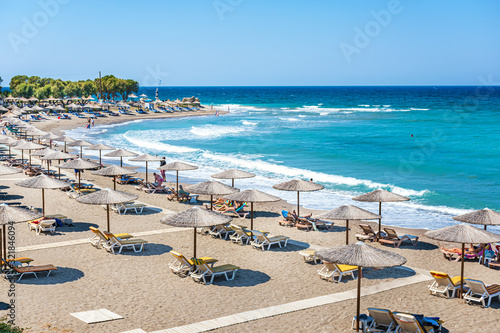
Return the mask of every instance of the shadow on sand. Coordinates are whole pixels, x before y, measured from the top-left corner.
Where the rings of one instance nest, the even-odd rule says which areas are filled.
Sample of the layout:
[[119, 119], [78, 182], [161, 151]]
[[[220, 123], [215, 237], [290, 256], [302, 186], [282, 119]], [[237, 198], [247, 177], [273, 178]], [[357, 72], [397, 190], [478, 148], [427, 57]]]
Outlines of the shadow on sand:
[[32, 274], [24, 275], [22, 279], [18, 282], [16, 278], [16, 284], [35, 285], [50, 285], [61, 284], [75, 281], [81, 279], [84, 275], [83, 271], [74, 268], [66, 267], [57, 267], [57, 271], [52, 271], [49, 276], [44, 272], [37, 273], [38, 279]]

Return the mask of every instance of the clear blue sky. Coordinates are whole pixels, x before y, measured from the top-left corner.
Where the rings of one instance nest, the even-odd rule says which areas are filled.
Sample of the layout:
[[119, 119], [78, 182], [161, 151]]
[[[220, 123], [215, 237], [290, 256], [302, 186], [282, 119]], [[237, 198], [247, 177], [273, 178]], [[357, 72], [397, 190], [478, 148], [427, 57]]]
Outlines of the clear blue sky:
[[[214, 85], [478, 85], [478, 76], [491, 77], [500, 85], [500, 0], [473, 1], [467, 0], [419, 0], [383, 1], [365, 0], [343, 1], [321, 0], [228, 0], [86, 1], [68, 0], [8, 1], [0, 0], [0, 76], [4, 79], [3, 86], [7, 86], [12, 76], [19, 74], [47, 76], [69, 80], [96, 78], [99, 72], [137, 80], [142, 85], [155, 85], [159, 77], [164, 85], [179, 86]], [[384, 17], [381, 25], [372, 14], [390, 8], [390, 18]], [[362, 37], [368, 31], [369, 37]]]

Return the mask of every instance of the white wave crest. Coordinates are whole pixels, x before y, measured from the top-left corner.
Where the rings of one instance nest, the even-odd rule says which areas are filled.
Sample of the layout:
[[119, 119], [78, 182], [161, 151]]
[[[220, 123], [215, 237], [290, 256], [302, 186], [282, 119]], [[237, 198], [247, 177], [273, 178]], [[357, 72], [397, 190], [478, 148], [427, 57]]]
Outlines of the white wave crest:
[[223, 136], [236, 134], [249, 130], [246, 128], [242, 127], [224, 126], [208, 124], [208, 125], [199, 126], [195, 126], [191, 127], [190, 132], [192, 134], [200, 137], [211, 138], [219, 138]]

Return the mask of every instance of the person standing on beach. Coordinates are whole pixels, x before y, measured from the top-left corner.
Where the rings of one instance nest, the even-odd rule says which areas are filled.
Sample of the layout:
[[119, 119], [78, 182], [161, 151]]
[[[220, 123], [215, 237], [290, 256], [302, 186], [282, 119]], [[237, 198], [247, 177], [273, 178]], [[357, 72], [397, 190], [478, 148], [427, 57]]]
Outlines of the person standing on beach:
[[[165, 156], [163, 157], [162, 158], [160, 162], [160, 167], [164, 166], [165, 164], [166, 166], [166, 160]], [[166, 180], [165, 174], [165, 170], [159, 170], [161, 171], [161, 175], [164, 181]]]
[[91, 120], [91, 126], [94, 127], [95, 126], [95, 122], [93, 117]]

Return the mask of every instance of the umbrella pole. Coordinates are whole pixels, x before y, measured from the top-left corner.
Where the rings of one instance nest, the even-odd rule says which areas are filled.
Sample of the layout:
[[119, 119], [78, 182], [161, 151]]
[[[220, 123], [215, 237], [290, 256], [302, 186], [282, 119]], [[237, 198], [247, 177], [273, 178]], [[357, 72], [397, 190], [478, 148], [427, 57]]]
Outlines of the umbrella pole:
[[81, 171], [82, 170], [78, 169], [78, 174], [79, 186], [79, 190], [81, 187]]
[[110, 232], [110, 223], [109, 208], [109, 204], [107, 204], [107, 231]]
[[349, 220], [346, 220], [346, 245], [350, 244], [349, 243]]
[[464, 261], [465, 243], [462, 243], [461, 266], [461, 275], [460, 292], [460, 298], [463, 298], [463, 291], [464, 291], [463, 287], [464, 269]]
[[6, 254], [4, 258], [3, 251], [3, 243], [4, 243], [2, 235], [2, 230], [0, 227], [0, 258], [2, 258], [7, 259], [7, 255]]
[[148, 180], [148, 161], [146, 161], [146, 183]]
[[[378, 242], [378, 240], [379, 240], [381, 232], [381, 220], [382, 218], [379, 219], [379, 223], [378, 234], [376, 238]], [[381, 214], [381, 202], [379, 202], [379, 216], [383, 216]]]
[[7, 235], [6, 226], [4, 223], [3, 228], [3, 252], [5, 256], [4, 259], [8, 259], [7, 256]]
[[297, 191], [297, 216], [300, 217], [300, 212], [299, 197], [299, 193], [301, 192]]
[[29, 150], [29, 165], [31, 168], [31, 150]]
[[64, 152], [67, 152], [67, 142], [64, 142]]
[[22, 157], [21, 162], [23, 165], [24, 161], [24, 151], [22, 148]]
[[102, 151], [100, 149], [99, 152], [99, 164], [102, 165], [102, 161], [101, 156]]
[[83, 146], [80, 146], [81, 153], [80, 156], [83, 160]]
[[193, 257], [196, 258], [196, 238], [197, 236], [196, 227], [194, 227], [194, 248]]
[[42, 212], [44, 218], [45, 216], [45, 207], [44, 192], [44, 188], [42, 188]]
[[178, 189], [179, 185], [179, 180], [178, 176], [179, 172], [177, 169], [176, 174], [176, 189], [177, 199], [179, 199]]
[[[59, 181], [61, 178], [61, 172], [59, 166], [58, 168], [58, 173]], [[58, 160], [58, 167], [60, 164], [61, 160]]]
[[251, 236], [250, 234], [251, 238], [251, 241], [253, 241], [253, 202], [251, 202], [251, 232], [250, 230]]
[[116, 190], [116, 176], [113, 176], [114, 190]]
[[361, 272], [361, 267], [358, 266], [358, 271], [357, 269], [358, 277], [357, 296], [357, 301], [356, 320], [356, 330], [358, 333], [359, 329], [359, 325], [360, 307], [360, 303], [361, 291], [360, 293], [361, 287], [361, 277], [362, 279]]
[[9, 159], [11, 159], [11, 148], [9, 145]]
[[232, 187], [234, 187], [234, 178], [232, 178]]
[[487, 230], [487, 225], [484, 225], [484, 230]]
[[120, 167], [123, 167], [123, 157], [120, 157]]

